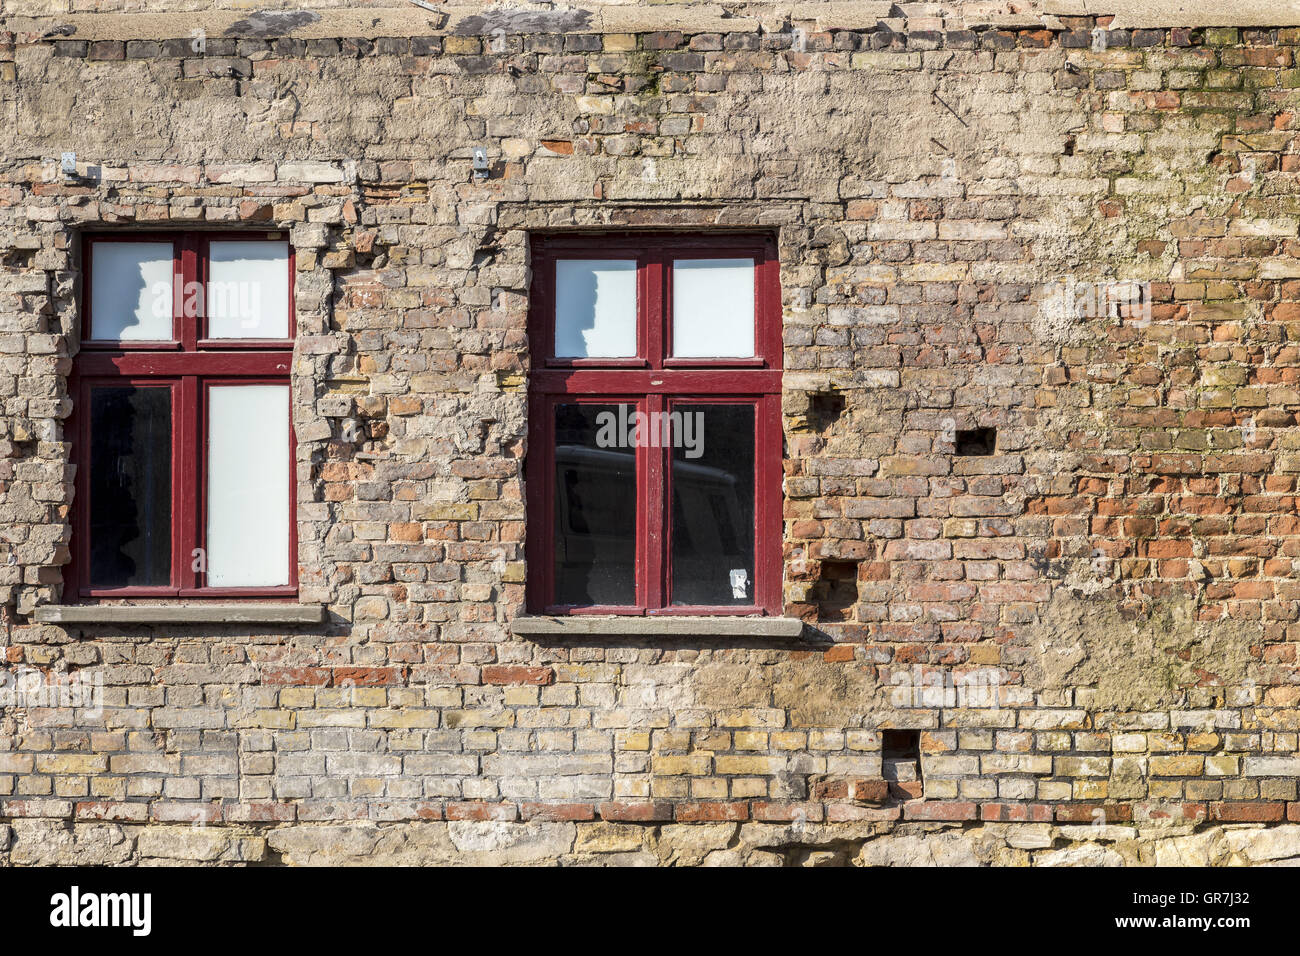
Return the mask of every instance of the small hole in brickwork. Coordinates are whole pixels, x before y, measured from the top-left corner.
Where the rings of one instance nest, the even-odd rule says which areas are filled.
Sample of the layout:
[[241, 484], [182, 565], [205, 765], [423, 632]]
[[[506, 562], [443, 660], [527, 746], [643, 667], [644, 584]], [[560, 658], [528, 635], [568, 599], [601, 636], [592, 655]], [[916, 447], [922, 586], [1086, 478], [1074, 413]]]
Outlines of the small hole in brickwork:
[[957, 430], [955, 444], [955, 454], [963, 456], [987, 456], [995, 454], [996, 444], [996, 429], [991, 427]]
[[903, 759], [919, 761], [920, 749], [920, 730], [883, 730], [882, 735], [882, 754], [885, 759]]
[[814, 589], [819, 620], [826, 622], [838, 622], [850, 620], [851, 610], [858, 600], [858, 589], [857, 584], [858, 562], [843, 560], [823, 560], [820, 565], [819, 580]]
[[809, 401], [808, 421], [811, 428], [819, 432], [824, 432], [834, 425], [843, 413], [845, 406], [845, 397], [837, 392], [820, 392], [812, 395]]
[[888, 782], [891, 794], [896, 799], [916, 799], [923, 796], [923, 786], [920, 757], [920, 732], [916, 730], [884, 730], [882, 734], [882, 777]]
[[3, 256], [3, 264], [8, 267], [20, 269], [24, 269], [29, 268], [33, 265], [36, 251], [35, 249], [12, 249], [5, 252]]

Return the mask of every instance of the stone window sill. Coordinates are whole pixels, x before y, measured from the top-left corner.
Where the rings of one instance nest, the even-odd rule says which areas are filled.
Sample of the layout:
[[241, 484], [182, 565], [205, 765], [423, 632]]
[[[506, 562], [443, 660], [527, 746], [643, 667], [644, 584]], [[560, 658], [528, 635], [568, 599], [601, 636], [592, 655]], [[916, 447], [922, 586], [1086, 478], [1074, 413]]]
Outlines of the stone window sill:
[[34, 609], [33, 620], [44, 623], [76, 624], [308, 624], [321, 622], [324, 618], [325, 606], [297, 604], [255, 604], [178, 603], [174, 604], [134, 605], [44, 605]]
[[796, 618], [727, 616], [700, 617], [690, 616], [605, 616], [590, 615], [552, 616], [530, 616], [517, 617], [510, 625], [512, 634], [519, 636], [603, 636], [632, 637], [647, 636], [795, 638], [802, 634], [803, 622]]

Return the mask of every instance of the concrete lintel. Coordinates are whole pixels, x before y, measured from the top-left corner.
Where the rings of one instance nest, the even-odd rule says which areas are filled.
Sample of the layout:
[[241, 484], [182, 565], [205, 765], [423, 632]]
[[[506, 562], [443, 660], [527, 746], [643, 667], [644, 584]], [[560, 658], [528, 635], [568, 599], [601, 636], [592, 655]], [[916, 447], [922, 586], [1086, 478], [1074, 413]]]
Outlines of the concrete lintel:
[[674, 3], [650, 7], [594, 5], [590, 8], [511, 8], [453, 5], [430, 10], [412, 5], [259, 12], [221, 10], [157, 13], [73, 13], [58, 15], [0, 17], [2, 28], [24, 35], [49, 34], [49, 39], [100, 41], [186, 39], [201, 31], [209, 39], [273, 39], [287, 36], [299, 39], [407, 37], [452, 35], [490, 37], [500, 34], [618, 34], [676, 30], [690, 34], [716, 32], [756, 32], [760, 27], [759, 19], [731, 15], [719, 4]]
[[325, 608], [321, 605], [285, 604], [226, 604], [183, 603], [164, 605], [45, 605], [37, 607], [33, 613], [33, 620], [44, 623], [73, 624], [300, 624], [320, 623], [324, 618]]
[[796, 3], [789, 13], [793, 21], [815, 21], [819, 30], [842, 29], [852, 30], [873, 29], [879, 22], [891, 18], [895, 4], [889, 0], [881, 2], [842, 2], [838, 0], [816, 0], [816, 2]]
[[1292, 0], [1219, 0], [1213, 4], [1201, 0], [1042, 0], [1042, 12], [1062, 16], [1114, 16], [1109, 29], [1130, 29], [1180, 27], [1282, 27], [1300, 24], [1300, 6]]
[[792, 638], [800, 636], [803, 630], [803, 622], [797, 619], [781, 617], [701, 616], [609, 616], [575, 615], [566, 617], [528, 616], [517, 618], [510, 625], [512, 634], [519, 636], [576, 636], [655, 637], [659, 636]]
[[719, 3], [681, 2], [648, 5], [591, 2], [558, 8], [529, 4], [516, 7], [447, 5], [431, 9], [410, 3], [378, 0], [379, 6], [275, 11], [206, 10], [162, 13], [78, 13], [0, 16], [0, 30], [17, 33], [21, 45], [40, 39], [98, 41], [189, 39], [201, 32], [209, 39], [274, 39], [281, 36], [302, 39], [438, 36], [496, 36], [502, 34], [621, 34], [672, 31], [688, 34], [750, 32], [785, 29], [787, 24], [813, 22], [819, 31], [872, 29], [882, 24], [899, 31], [969, 29], [1062, 29], [1059, 17], [1112, 16], [1111, 29], [1226, 26], [1249, 27], [1300, 25], [1300, 6], [1293, 0], [1146, 0], [979, 0], [963, 3], [896, 3], [885, 0], [800, 0], [790, 5], [759, 0], [725, 8]]

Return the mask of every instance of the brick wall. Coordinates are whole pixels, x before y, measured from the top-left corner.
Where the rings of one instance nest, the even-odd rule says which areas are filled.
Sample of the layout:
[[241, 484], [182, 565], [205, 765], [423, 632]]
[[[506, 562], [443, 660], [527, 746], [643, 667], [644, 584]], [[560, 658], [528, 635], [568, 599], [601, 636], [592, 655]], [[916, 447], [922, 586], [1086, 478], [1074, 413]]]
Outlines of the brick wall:
[[[0, 844], [13, 859], [315, 859], [339, 851], [338, 827], [362, 840], [356, 855], [473, 855], [477, 825], [541, 860], [604, 852], [672, 861], [840, 861], [847, 833], [866, 862], [958, 853], [997, 863], [1067, 851], [1089, 862], [1149, 860], [1176, 844], [1216, 860], [1291, 857], [1289, 826], [1233, 843], [1215, 823], [1300, 821], [1296, 659], [1300, 358], [1289, 334], [1300, 313], [1296, 29], [1114, 28], [1090, 18], [1042, 18], [1002, 27], [908, 20], [790, 21], [747, 7], [738, 16], [683, 18], [689, 29], [620, 31], [568, 21], [456, 21], [418, 36], [330, 36], [327, 18], [307, 37], [210, 34], [197, 54], [184, 17], [135, 39], [85, 18], [73, 33], [15, 27], [0, 35], [0, 395], [0, 643], [10, 672], [103, 680], [103, 710], [11, 705], [0, 713]], [[511, 633], [523, 607], [530, 230], [766, 228], [779, 236], [785, 336], [785, 611], [807, 622], [799, 640], [693, 637], [540, 638]], [[78, 348], [79, 236], [88, 230], [206, 226], [287, 230], [298, 253], [294, 385], [302, 601], [327, 605], [325, 625], [61, 625], [37, 621], [40, 607], [59, 603], [70, 534], [66, 379]], [[701, 849], [675, 857], [673, 831], [703, 822]], [[471, 149], [483, 146], [493, 166], [486, 182], [471, 178]], [[970, 454], [968, 431], [993, 428], [992, 453]], [[81, 177], [59, 175], [59, 153], [76, 150]]]

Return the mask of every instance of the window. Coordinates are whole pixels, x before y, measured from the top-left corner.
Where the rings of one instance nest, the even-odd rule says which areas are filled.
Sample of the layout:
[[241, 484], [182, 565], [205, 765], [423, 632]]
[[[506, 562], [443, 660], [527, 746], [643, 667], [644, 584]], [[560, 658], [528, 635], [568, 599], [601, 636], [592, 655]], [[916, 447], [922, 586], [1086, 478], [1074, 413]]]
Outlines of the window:
[[67, 598], [294, 596], [297, 579], [289, 377], [293, 343], [293, 253], [283, 233], [250, 234], [134, 234], [85, 238], [82, 339], [70, 385], [74, 406], [69, 428], [75, 472], [74, 526]]
[[671, 236], [602, 235], [595, 237], [534, 236], [531, 341], [530, 441], [528, 459], [528, 605], [533, 613], [680, 614], [779, 614], [781, 602], [781, 307], [775, 242], [755, 235]]

